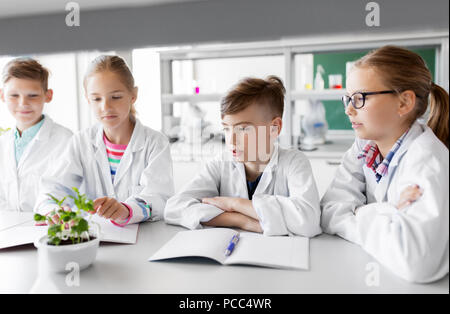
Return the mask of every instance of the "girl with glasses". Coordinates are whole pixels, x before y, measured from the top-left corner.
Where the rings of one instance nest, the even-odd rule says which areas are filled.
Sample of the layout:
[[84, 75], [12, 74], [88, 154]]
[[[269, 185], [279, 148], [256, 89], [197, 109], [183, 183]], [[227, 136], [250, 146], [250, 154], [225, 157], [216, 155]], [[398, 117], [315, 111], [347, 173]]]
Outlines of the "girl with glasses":
[[449, 95], [444, 89], [433, 83], [431, 75], [422, 58], [414, 52], [395, 46], [385, 46], [369, 53], [357, 61], [347, 77], [347, 93], [343, 98], [345, 109], [357, 137], [352, 147], [347, 151], [332, 183], [321, 201], [323, 231], [334, 234], [359, 245], [393, 273], [409, 281], [424, 283], [440, 279], [448, 273], [449, 255], [448, 245], [449, 241], [449, 137]]

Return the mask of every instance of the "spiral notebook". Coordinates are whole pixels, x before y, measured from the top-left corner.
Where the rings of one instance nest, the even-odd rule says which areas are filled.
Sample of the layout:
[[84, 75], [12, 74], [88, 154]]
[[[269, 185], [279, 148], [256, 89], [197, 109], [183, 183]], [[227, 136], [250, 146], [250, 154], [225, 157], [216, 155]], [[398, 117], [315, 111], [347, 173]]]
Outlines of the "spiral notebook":
[[[274, 268], [287, 269], [298, 269], [309, 270], [309, 238], [297, 237], [278, 236], [270, 237], [248, 232], [239, 232], [235, 230], [226, 228], [212, 228], [207, 229], [188, 231], [180, 231], [151, 257], [150, 256], [149, 261], [156, 261], [186, 257], [204, 257], [214, 260], [223, 265], [239, 264], [244, 265], [251, 265]], [[225, 253], [231, 240], [235, 235], [239, 235], [239, 240], [231, 254], [227, 257]]]

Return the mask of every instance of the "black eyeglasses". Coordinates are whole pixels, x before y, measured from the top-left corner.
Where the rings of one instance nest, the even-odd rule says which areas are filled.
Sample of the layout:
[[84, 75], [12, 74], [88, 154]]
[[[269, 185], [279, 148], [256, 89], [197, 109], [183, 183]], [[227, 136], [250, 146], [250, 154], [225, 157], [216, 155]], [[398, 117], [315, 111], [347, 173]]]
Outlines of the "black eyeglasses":
[[350, 96], [346, 95], [342, 96], [342, 101], [346, 110], [351, 101], [353, 108], [358, 109], [362, 108], [365, 104], [366, 96], [371, 95], [383, 94], [387, 94], [396, 93], [396, 91], [392, 90], [385, 90], [387, 91], [369, 92], [357, 92], [353, 94]]

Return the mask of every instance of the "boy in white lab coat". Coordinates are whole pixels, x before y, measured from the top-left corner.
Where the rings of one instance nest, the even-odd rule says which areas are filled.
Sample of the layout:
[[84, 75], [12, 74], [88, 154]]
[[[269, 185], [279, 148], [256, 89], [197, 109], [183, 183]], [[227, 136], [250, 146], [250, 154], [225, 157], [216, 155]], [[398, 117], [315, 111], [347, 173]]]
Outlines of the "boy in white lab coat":
[[[447, 92], [432, 82], [432, 77], [421, 57], [415, 53], [399, 47], [387, 46], [373, 51], [358, 61], [347, 77], [347, 94], [343, 99], [349, 117], [357, 136], [355, 143], [345, 155], [334, 180], [322, 199], [322, 226], [325, 232], [338, 235], [359, 245], [393, 273], [409, 281], [418, 282], [430, 282], [441, 278], [449, 272], [449, 168], [448, 131], [449, 105]], [[430, 95], [431, 96], [428, 126], [418, 120], [427, 110]]]
[[72, 135], [71, 131], [64, 127], [53, 122], [48, 115], [42, 115], [44, 105], [52, 100], [53, 92], [48, 86], [48, 71], [38, 61], [28, 58], [18, 58], [9, 62], [5, 67], [2, 74], [2, 87], [0, 91], [1, 100], [7, 105], [9, 111], [16, 121], [16, 127], [0, 136], [0, 210], [19, 211], [32, 211], [37, 197], [40, 178], [54, 164], [64, 149], [65, 145]]
[[203, 226], [234, 227], [267, 235], [297, 235], [311, 237], [321, 234], [320, 223], [319, 197], [309, 161], [303, 153], [297, 150], [289, 150], [279, 147], [275, 142], [281, 131], [285, 89], [279, 77], [271, 76], [266, 79], [248, 78], [241, 81], [231, 90], [221, 103], [222, 122], [226, 139], [226, 151], [216, 159], [206, 164], [201, 172], [176, 195], [169, 199], [165, 211], [165, 221], [170, 224], [178, 224], [191, 229], [203, 228]]

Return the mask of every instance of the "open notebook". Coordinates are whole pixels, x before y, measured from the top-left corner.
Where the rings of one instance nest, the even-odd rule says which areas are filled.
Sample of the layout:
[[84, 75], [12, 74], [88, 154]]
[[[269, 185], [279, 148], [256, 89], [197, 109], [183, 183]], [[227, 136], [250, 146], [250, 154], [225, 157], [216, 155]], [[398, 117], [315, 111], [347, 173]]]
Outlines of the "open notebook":
[[[35, 226], [33, 219], [34, 213], [0, 212], [0, 249], [3, 249], [16, 246], [33, 243], [38, 238], [47, 234], [47, 226]], [[124, 227], [117, 227], [107, 220], [97, 216], [92, 216], [91, 220], [99, 224], [101, 232], [101, 242], [108, 242], [130, 244], [135, 244], [137, 240], [138, 224], [129, 225]]]
[[[232, 229], [222, 228], [207, 229], [179, 232], [150, 258], [149, 261], [153, 261], [185, 257], [203, 257], [212, 259], [224, 265], [237, 264], [242, 264], [276, 268], [295, 269], [309, 269], [309, 239], [302, 237], [269, 237], [258, 234], [244, 232], [240, 233]], [[226, 257], [225, 252], [233, 236], [240, 234], [239, 241], [230, 255]]]

